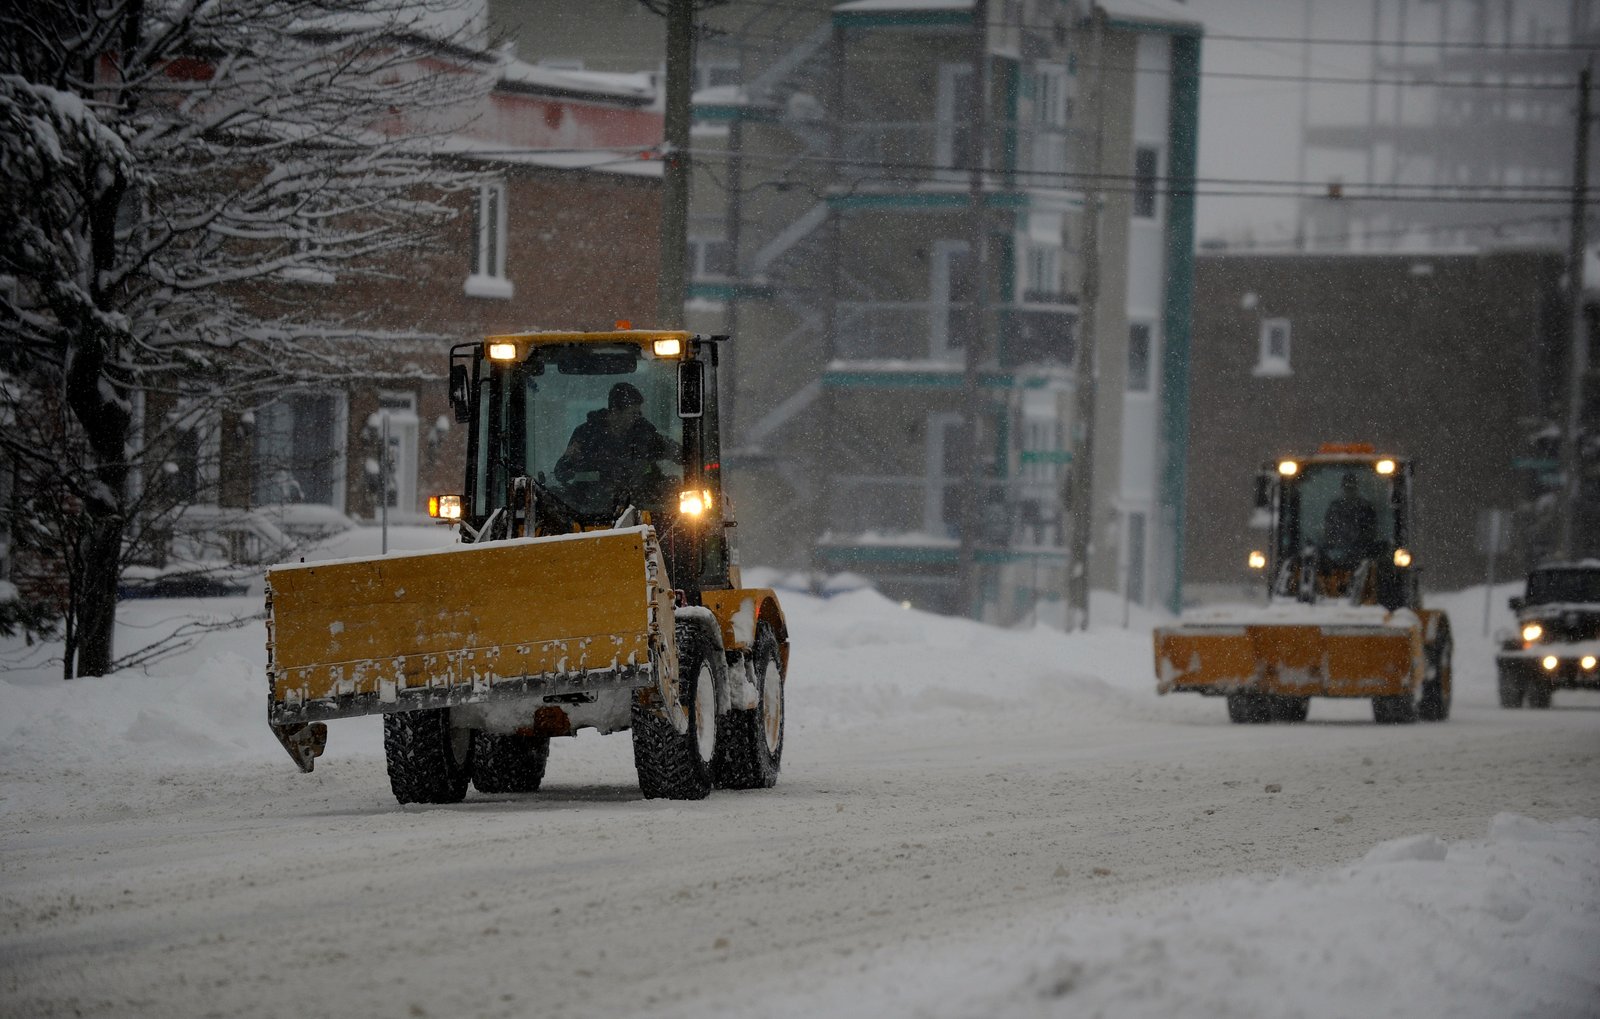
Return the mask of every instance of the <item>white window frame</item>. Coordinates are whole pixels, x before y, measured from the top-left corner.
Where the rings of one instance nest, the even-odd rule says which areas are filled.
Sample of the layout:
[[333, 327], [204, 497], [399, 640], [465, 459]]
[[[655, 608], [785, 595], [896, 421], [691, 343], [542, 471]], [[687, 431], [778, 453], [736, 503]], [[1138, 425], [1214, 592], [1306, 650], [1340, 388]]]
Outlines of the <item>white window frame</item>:
[[[1258, 339], [1259, 346], [1258, 359], [1253, 374], [1259, 377], [1281, 377], [1291, 375], [1291, 351], [1292, 331], [1289, 318], [1264, 318], [1260, 324]], [[1281, 329], [1282, 351], [1273, 351], [1274, 337]]]
[[952, 166], [959, 132], [971, 132], [969, 109], [956, 109], [961, 86], [959, 82], [962, 78], [970, 85], [972, 81], [972, 64], [964, 63], [944, 63], [939, 66], [937, 83], [934, 163], [938, 169], [935, 175], [942, 178], [962, 177], [969, 171], [965, 168]]
[[[1162, 212], [1162, 191], [1161, 186], [1163, 155], [1161, 147], [1156, 145], [1140, 144], [1135, 146], [1132, 182], [1133, 186], [1130, 195], [1130, 217], [1137, 221], [1151, 222], [1160, 220]], [[1151, 204], [1150, 213], [1142, 213], [1136, 210], [1143, 179], [1139, 171], [1139, 155], [1147, 152], [1154, 155], [1154, 163], [1152, 173], [1149, 179]]]
[[[1153, 393], [1156, 370], [1157, 331], [1155, 323], [1148, 319], [1136, 318], [1129, 321], [1128, 359], [1125, 390], [1129, 393], [1143, 395]], [[1142, 385], [1136, 386], [1132, 368], [1133, 337], [1136, 329], [1144, 329], [1146, 352], [1145, 377]]]
[[957, 257], [966, 254], [970, 249], [968, 242], [964, 240], [939, 239], [934, 242], [930, 270], [930, 294], [931, 314], [929, 338], [929, 356], [933, 361], [949, 360], [965, 349], [965, 338], [958, 344], [952, 344], [951, 325], [952, 314], [951, 297], [953, 291], [952, 270]]
[[504, 181], [490, 181], [480, 186], [476, 199], [473, 227], [474, 260], [463, 290], [469, 296], [502, 299], [510, 299], [514, 293], [514, 286], [506, 276], [507, 228], [506, 186]]

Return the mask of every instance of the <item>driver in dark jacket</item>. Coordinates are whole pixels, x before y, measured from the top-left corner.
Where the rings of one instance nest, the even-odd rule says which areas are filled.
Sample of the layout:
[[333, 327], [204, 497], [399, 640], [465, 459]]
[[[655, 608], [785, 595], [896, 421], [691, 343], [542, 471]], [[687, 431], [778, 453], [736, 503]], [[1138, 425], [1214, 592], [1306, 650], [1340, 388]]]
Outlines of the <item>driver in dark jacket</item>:
[[575, 429], [566, 448], [554, 467], [555, 477], [563, 483], [571, 482], [579, 472], [597, 471], [601, 482], [614, 493], [628, 492], [636, 496], [653, 495], [665, 479], [656, 462], [661, 459], [678, 459], [681, 454], [679, 445], [663, 435], [642, 413], [643, 397], [635, 385], [618, 381], [609, 392], [606, 408], [590, 412], [586, 420]]
[[1336, 557], [1351, 560], [1369, 557], [1379, 550], [1376, 507], [1361, 495], [1359, 481], [1354, 472], [1347, 472], [1341, 480], [1340, 495], [1329, 504], [1324, 519], [1323, 545], [1324, 551]]

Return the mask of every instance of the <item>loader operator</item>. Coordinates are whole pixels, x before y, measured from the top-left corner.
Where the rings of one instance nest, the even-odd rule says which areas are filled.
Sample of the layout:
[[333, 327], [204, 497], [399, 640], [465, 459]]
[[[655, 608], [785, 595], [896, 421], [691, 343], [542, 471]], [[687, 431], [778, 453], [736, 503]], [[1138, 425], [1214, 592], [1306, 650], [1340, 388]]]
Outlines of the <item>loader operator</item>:
[[1328, 506], [1324, 519], [1322, 553], [1332, 561], [1345, 566], [1377, 554], [1379, 543], [1377, 537], [1377, 513], [1373, 504], [1361, 495], [1359, 479], [1354, 472], [1346, 472], [1341, 480], [1340, 493]]
[[628, 382], [617, 382], [609, 391], [606, 408], [592, 411], [574, 431], [554, 470], [556, 478], [564, 484], [572, 484], [581, 472], [597, 472], [602, 498], [627, 497], [636, 502], [650, 503], [660, 500], [667, 479], [656, 462], [662, 459], [676, 460], [682, 455], [679, 445], [661, 433], [642, 413], [643, 397], [638, 388]]

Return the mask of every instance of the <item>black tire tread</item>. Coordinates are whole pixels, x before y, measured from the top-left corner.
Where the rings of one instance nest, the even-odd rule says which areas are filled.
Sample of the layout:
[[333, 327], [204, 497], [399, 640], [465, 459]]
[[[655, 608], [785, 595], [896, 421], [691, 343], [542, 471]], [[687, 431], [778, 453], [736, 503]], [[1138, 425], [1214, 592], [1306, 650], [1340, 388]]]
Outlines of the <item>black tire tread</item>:
[[[718, 719], [717, 753], [712, 763], [713, 781], [718, 788], [735, 789], [753, 789], [770, 788], [775, 785], [781, 768], [782, 738], [776, 752], [769, 751], [766, 744], [762, 709], [732, 709]], [[776, 636], [769, 623], [761, 622], [750, 654], [757, 678], [759, 699], [764, 692], [760, 685], [767, 661], [776, 663], [779, 670], [780, 698], [784, 680], [781, 674], [781, 657]]]
[[710, 661], [715, 675], [719, 663], [725, 668], [720, 643], [696, 619], [678, 622], [675, 631], [679, 655], [680, 692], [691, 720], [687, 732], [680, 734], [657, 708], [635, 703], [632, 710], [632, 730], [635, 765], [642, 795], [648, 799], [698, 800], [708, 796], [712, 784], [710, 763], [700, 759], [693, 709], [696, 683], [703, 662]]
[[539, 789], [546, 770], [550, 744], [549, 737], [525, 736], [513, 733], [502, 734], [476, 731], [474, 735], [472, 784], [482, 794], [514, 794], [535, 792]]
[[464, 798], [472, 771], [470, 745], [466, 761], [456, 762], [451, 749], [451, 728], [448, 708], [391, 713], [383, 715], [385, 757], [392, 790], [399, 803], [449, 804], [459, 802]]

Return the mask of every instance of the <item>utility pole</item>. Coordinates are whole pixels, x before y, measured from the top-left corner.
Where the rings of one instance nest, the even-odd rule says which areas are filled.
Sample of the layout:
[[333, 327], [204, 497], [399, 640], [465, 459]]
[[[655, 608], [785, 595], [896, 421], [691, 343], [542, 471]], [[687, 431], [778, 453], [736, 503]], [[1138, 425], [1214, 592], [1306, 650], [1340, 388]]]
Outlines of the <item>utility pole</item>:
[[1089, 628], [1089, 562], [1094, 526], [1093, 484], [1097, 371], [1098, 300], [1100, 287], [1099, 238], [1104, 111], [1103, 33], [1105, 12], [1096, 5], [1092, 14], [1089, 66], [1091, 75], [1090, 100], [1094, 117], [1083, 235], [1084, 266], [1075, 367], [1075, 417], [1073, 429], [1073, 453], [1065, 475], [1071, 481], [1065, 502], [1071, 535], [1066, 578], [1067, 630]]
[[666, 82], [661, 223], [657, 321], [658, 328], [676, 329], [683, 327], [687, 285], [687, 232], [690, 172], [690, 130], [694, 51], [694, 0], [668, 0], [666, 14]]
[[1591, 71], [1587, 66], [1579, 75], [1570, 236], [1567, 273], [1571, 308], [1570, 358], [1566, 428], [1562, 443], [1562, 463], [1563, 495], [1560, 534], [1560, 549], [1563, 557], [1570, 560], [1576, 556], [1576, 521], [1582, 486], [1583, 457], [1581, 447], [1585, 378], [1588, 367], [1588, 341], [1583, 305], [1583, 286], [1585, 246], [1585, 213], [1587, 182], [1590, 104], [1589, 99]]
[[[959, 587], [966, 614], [981, 619], [982, 583], [976, 556], [982, 508], [986, 496], [980, 451], [983, 414], [981, 373], [986, 352], [988, 295], [987, 250], [988, 226], [985, 204], [985, 173], [988, 162], [988, 117], [989, 63], [987, 49], [988, 0], [973, 0], [971, 47], [972, 74], [968, 115], [971, 133], [967, 156], [969, 163], [969, 270], [972, 274], [970, 328], [964, 339], [964, 365], [962, 395], [963, 447], [961, 452], [964, 490], [958, 502], [959, 553], [958, 560]], [[943, 470], [942, 466], [930, 464], [930, 469]]]

